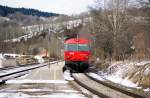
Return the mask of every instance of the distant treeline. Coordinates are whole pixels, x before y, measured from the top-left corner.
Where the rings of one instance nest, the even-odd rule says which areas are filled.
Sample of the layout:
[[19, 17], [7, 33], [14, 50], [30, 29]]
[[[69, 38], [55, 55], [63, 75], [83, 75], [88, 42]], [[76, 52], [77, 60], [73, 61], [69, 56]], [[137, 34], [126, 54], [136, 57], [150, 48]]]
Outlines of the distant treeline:
[[19, 12], [25, 15], [29, 15], [36, 16], [41, 17], [39, 16], [45, 17], [58, 16], [59, 16], [59, 14], [53, 13], [44, 12], [37, 10], [33, 9], [21, 8], [13, 8], [5, 6], [0, 5], [0, 16], [3, 16], [4, 17], [10, 14], [12, 14], [18, 12]]

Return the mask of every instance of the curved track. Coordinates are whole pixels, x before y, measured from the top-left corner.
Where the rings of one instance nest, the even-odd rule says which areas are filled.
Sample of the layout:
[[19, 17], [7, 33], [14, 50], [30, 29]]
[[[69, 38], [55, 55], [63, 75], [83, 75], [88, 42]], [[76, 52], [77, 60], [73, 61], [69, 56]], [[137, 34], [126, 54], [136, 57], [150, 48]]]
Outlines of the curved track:
[[78, 73], [79, 74], [75, 73], [71, 75], [73, 76], [73, 77], [77, 83], [88, 90], [97, 95], [100, 97], [105, 98], [149, 98], [148, 96], [144, 96], [131, 93], [132, 92], [127, 92], [121, 89], [116, 89], [115, 86], [110, 86], [109, 84], [100, 82], [100, 81], [93, 78], [89, 76], [86, 75], [88, 74]]
[[91, 76], [87, 73], [85, 73], [86, 76], [95, 81], [106, 86], [111, 88], [115, 90], [123, 93], [133, 97], [136, 98], [150, 98], [150, 94], [142, 92], [143, 91], [137, 91], [137, 89], [130, 88], [117, 84], [112, 82], [108, 80], [103, 79], [105, 80], [100, 80]]

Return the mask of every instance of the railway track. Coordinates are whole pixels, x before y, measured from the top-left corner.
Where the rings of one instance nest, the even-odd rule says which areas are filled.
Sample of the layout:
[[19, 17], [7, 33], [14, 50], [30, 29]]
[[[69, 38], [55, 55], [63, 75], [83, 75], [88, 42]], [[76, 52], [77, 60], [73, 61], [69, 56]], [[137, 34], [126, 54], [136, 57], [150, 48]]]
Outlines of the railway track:
[[14, 67], [15, 66], [12, 67], [0, 68], [0, 73], [2, 71], [6, 71], [12, 69], [19, 68], [21, 66], [16, 66]]
[[109, 84], [93, 78], [88, 75], [89, 74], [81, 73], [76, 73], [72, 74], [72, 76], [77, 83], [88, 90], [94, 94], [95, 94], [102, 98], [150, 98], [149, 96], [137, 94], [130, 92], [123, 90], [125, 89], [120, 89], [114, 86], [110, 85]]
[[107, 86], [113, 89], [121, 92], [133, 97], [138, 98], [150, 98], [150, 94], [146, 93], [142, 91], [140, 91], [137, 89], [126, 87], [116, 83], [110, 81], [104, 78], [101, 79], [103, 80], [95, 78], [89, 74], [87, 73], [85, 73], [86, 76], [95, 81], [99, 83]]
[[28, 71], [39, 68], [52, 64], [54, 64], [59, 62], [61, 61], [52, 61], [54, 62], [50, 62], [41, 64], [36, 64], [31, 66], [23, 67], [19, 67], [7, 68], [7, 70], [5, 69], [1, 70], [0, 73], [0, 84], [6, 83], [4, 82], [10, 79], [14, 79], [13, 78], [19, 77], [28, 73]]
[[[72, 75], [75, 81], [80, 85], [88, 90], [94, 94], [99, 96], [101, 98], [150, 98], [150, 97], [146, 97], [141, 95], [137, 95], [130, 92], [127, 92], [121, 89], [115, 88], [115, 86], [110, 85], [104, 82], [104, 84], [102, 81], [95, 79], [87, 74], [83, 73], [74, 73]], [[40, 82], [40, 83], [36, 85], [36, 83], [33, 85], [34, 81], [28, 81], [27, 84], [25, 81], [25, 83], [23, 82], [22, 86], [13, 90], [10, 90], [14, 88], [8, 87], [9, 88], [7, 91], [7, 89], [2, 92], [6, 93], [4, 92], [13, 93], [17, 92], [30, 93], [40, 94], [42, 93], [46, 94], [53, 93], [59, 93], [66, 94], [71, 93], [72, 94], [76, 94], [76, 93], [73, 92], [73, 93], [68, 90], [68, 93], [64, 92], [66, 91], [64, 90], [70, 88], [67, 85], [69, 84], [62, 84], [50, 83], [49, 79], [45, 85], [45, 82]], [[32, 65], [33, 66], [23, 67], [19, 68], [9, 69], [10, 72], [5, 73], [1, 74], [0, 72], [0, 80], [4, 80], [1, 83], [4, 81], [6, 81], [13, 78], [19, 77], [28, 73], [29, 70], [37, 69], [35, 70], [38, 70], [34, 72], [39, 72], [39, 68], [43, 67], [43, 68], [47, 69], [49, 67], [46, 65], [54, 64], [59, 62], [61, 61], [56, 61], [54, 62], [47, 63]], [[77, 94], [81, 94], [82, 95], [81, 91], [76, 90]], [[44, 72], [46, 71], [40, 69], [44, 76], [45, 73]], [[32, 86], [36, 86], [38, 87], [31, 87], [30, 89], [30, 82], [32, 83]], [[41, 89], [39, 89], [39, 85], [41, 85]], [[50, 72], [54, 69], [52, 67]], [[54, 75], [55, 77], [56, 72], [56, 71], [53, 72], [55, 73]], [[63, 87], [66, 85], [67, 86], [64, 89]], [[27, 86], [27, 88], [22, 87], [25, 86]], [[19, 83], [23, 81], [18, 81]], [[46, 88], [46, 87], [50, 87], [51, 88]], [[59, 70], [59, 66], [57, 66], [58, 68]], [[86, 98], [90, 98], [92, 97], [88, 97]], [[56, 66], [53, 67], [56, 68]], [[52, 74], [51, 78], [53, 76]], [[58, 97], [59, 94], [57, 94]], [[60, 97], [63, 98], [65, 97]], [[85, 98], [87, 97], [82, 97]], [[29, 85], [27, 85], [28, 83]], [[41, 96], [40, 98], [42, 98]], [[29, 90], [31, 91], [28, 91]]]
[[64, 62], [59, 62], [61, 63], [56, 63], [49, 66], [45, 66], [41, 68], [38, 68], [34, 70], [29, 71], [28, 75], [25, 76], [25, 77], [8, 80], [5, 85], [1, 85], [0, 94], [0, 98], [37, 98], [92, 98], [85, 95], [79, 90], [71, 85], [68, 81], [64, 80], [62, 72], [62, 69]]

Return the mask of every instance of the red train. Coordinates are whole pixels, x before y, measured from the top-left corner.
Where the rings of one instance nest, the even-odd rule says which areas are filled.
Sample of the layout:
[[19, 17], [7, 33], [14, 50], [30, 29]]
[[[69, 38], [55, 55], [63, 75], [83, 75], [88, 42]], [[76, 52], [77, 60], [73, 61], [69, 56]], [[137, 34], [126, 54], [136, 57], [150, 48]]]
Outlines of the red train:
[[65, 50], [64, 55], [65, 65], [63, 69], [64, 72], [67, 68], [68, 69], [72, 72], [82, 72], [86, 71], [89, 67], [89, 58], [91, 53], [90, 50], [90, 40], [83, 38], [72, 38], [65, 41]]

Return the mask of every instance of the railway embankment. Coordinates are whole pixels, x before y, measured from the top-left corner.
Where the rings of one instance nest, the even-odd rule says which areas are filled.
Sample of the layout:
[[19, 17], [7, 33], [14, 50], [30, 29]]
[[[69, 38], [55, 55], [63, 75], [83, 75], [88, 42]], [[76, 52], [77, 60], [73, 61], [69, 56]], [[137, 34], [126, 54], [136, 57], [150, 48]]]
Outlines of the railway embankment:
[[100, 71], [100, 74], [104, 74], [102, 75], [107, 79], [119, 84], [129, 87], [136, 88], [140, 90], [143, 90], [147, 92], [150, 92], [150, 61], [139, 61], [141, 62], [137, 61], [132, 62], [130, 61], [125, 61], [123, 62], [119, 62], [111, 63], [108, 68], [102, 71]]

